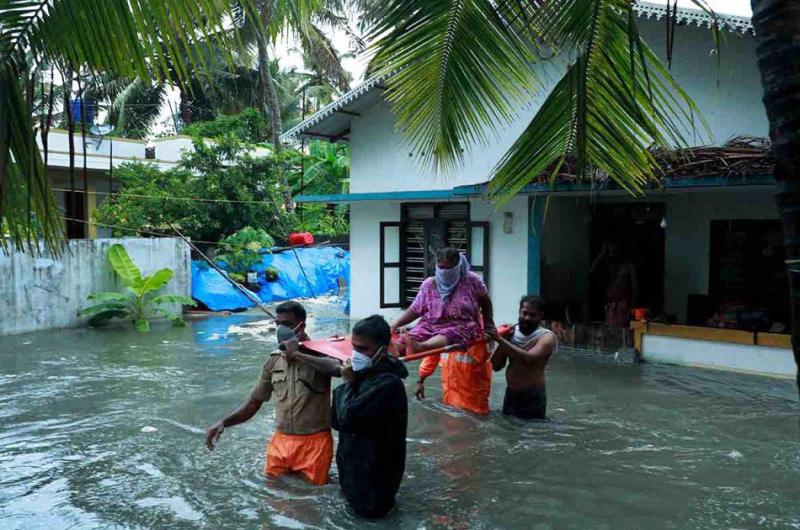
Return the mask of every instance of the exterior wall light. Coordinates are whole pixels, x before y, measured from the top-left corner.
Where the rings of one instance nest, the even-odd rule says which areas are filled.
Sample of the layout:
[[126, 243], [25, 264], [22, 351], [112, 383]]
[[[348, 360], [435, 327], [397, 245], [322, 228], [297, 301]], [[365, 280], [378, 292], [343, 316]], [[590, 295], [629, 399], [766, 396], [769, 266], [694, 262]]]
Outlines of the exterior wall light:
[[503, 212], [503, 231], [505, 234], [509, 234], [513, 233], [513, 212]]

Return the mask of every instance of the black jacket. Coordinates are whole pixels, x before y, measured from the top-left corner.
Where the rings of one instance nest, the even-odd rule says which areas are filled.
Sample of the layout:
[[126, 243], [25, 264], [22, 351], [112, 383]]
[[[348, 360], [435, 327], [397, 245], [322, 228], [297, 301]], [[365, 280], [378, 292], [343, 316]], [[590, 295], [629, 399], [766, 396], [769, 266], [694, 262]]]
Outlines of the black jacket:
[[332, 427], [340, 432], [336, 458], [340, 484], [344, 496], [351, 507], [359, 516], [370, 518], [385, 516], [393, 507], [396, 494], [402, 479], [405, 465], [407, 420], [408, 416], [406, 392], [402, 379], [408, 376], [408, 372], [402, 362], [392, 357], [388, 356], [381, 359], [376, 365], [356, 374], [356, 382], [341, 385], [334, 390], [332, 412]]

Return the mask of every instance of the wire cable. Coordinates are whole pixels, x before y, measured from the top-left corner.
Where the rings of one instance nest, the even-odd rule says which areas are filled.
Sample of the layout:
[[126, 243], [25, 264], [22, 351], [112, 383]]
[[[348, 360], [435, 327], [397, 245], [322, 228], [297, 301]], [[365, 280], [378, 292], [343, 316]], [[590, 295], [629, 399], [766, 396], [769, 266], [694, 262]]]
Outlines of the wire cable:
[[[76, 190], [75, 193], [84, 193], [92, 195], [111, 195], [124, 197], [143, 198], [157, 200], [190, 201], [210, 203], [256, 204], [261, 205], [270, 205], [270, 202], [265, 200], [246, 200], [224, 199], [197, 198], [189, 197], [162, 196], [142, 194], [135, 194], [120, 192], [90, 191]], [[70, 192], [73, 190], [61, 188], [52, 188], [53, 191], [66, 192]]]

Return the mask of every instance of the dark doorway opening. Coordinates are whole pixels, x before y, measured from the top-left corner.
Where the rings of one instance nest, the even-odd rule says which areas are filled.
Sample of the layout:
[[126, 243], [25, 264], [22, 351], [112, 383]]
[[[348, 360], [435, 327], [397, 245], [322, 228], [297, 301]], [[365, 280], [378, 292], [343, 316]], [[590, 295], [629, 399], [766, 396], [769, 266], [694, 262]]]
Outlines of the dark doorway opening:
[[86, 233], [87, 224], [79, 221], [86, 221], [86, 207], [85, 194], [77, 191], [76, 192], [64, 191], [64, 198], [67, 238], [70, 239], [82, 239], [86, 237]]
[[[647, 308], [650, 315], [659, 315], [663, 312], [664, 292], [665, 234], [661, 224], [665, 214], [665, 206], [661, 203], [637, 203], [633, 204], [596, 204], [593, 209], [590, 228], [590, 272], [589, 317], [595, 321], [608, 321], [607, 307], [610, 301], [623, 300], [628, 312], [635, 307]], [[619, 316], [613, 325], [626, 326], [631, 314]]]
[[[737, 305], [742, 308], [737, 319], [736, 327], [767, 331], [774, 322], [787, 323], [789, 319], [788, 279], [786, 273], [781, 225], [779, 220], [715, 220], [711, 222], [710, 245], [709, 294], [715, 309], [726, 304]], [[706, 317], [712, 316], [707, 312]]]

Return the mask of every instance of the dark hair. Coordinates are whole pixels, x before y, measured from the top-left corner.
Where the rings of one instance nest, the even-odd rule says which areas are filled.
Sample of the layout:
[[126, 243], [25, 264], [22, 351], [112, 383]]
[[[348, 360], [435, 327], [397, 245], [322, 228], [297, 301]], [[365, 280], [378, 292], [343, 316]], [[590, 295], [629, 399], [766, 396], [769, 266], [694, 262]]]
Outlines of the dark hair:
[[373, 315], [357, 322], [352, 329], [352, 334], [370, 339], [380, 346], [389, 346], [391, 339], [391, 331], [389, 325], [381, 315]]
[[544, 300], [540, 296], [528, 294], [521, 297], [519, 305], [520, 310], [524, 304], [528, 304], [534, 307], [538, 311], [544, 311], [546, 304]]
[[449, 263], [455, 265], [459, 264], [460, 258], [460, 252], [456, 248], [450, 247], [446, 247], [441, 249], [436, 253], [437, 261], [445, 259]]
[[300, 321], [305, 321], [307, 316], [306, 310], [300, 303], [293, 301], [289, 301], [281, 304], [276, 307], [275, 312], [278, 314], [284, 314], [289, 313], [293, 315]]

